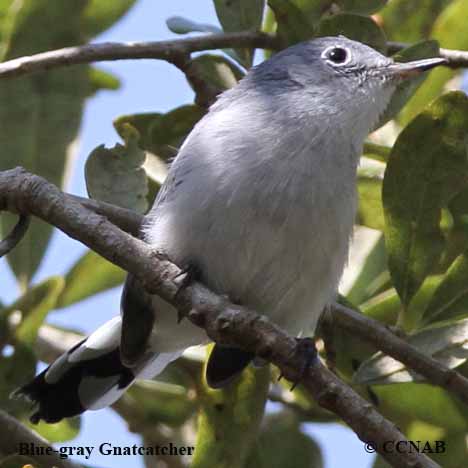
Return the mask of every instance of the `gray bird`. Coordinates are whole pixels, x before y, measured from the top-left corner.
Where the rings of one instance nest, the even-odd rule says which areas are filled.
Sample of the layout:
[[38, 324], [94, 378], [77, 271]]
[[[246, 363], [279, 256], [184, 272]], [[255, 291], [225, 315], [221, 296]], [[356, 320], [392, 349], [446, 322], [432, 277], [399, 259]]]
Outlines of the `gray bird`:
[[[356, 211], [356, 170], [365, 137], [378, 121], [400, 81], [443, 63], [444, 59], [436, 58], [401, 64], [360, 43], [341, 37], [326, 37], [294, 45], [255, 67], [233, 88], [223, 93], [188, 136], [171, 166], [167, 178], [142, 228], [141, 238], [180, 266], [196, 268], [200, 280], [211, 289], [265, 315], [294, 336], [313, 332], [323, 308], [335, 299], [338, 283], [345, 264]], [[208, 342], [206, 334], [187, 320], [178, 323], [178, 312], [160, 297], [148, 294], [133, 276], [129, 274], [122, 294], [121, 313], [62, 356], [34, 379], [16, 392], [26, 396], [37, 405], [31, 420], [54, 422], [90, 409], [99, 409], [112, 403], [138, 378], [153, 378], [188, 347]], [[253, 359], [253, 355], [239, 349], [215, 346], [208, 363], [207, 380], [212, 387], [224, 386]]]

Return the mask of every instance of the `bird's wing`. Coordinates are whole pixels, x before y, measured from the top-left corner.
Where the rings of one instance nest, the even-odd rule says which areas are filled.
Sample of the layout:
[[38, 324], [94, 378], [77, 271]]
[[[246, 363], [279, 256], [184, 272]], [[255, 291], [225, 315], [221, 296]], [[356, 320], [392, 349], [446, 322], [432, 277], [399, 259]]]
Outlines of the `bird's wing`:
[[120, 350], [122, 363], [129, 367], [135, 366], [143, 357], [148, 348], [148, 342], [154, 323], [154, 317], [151, 299], [139, 282], [133, 275], [129, 274], [124, 285], [121, 300], [122, 328]]

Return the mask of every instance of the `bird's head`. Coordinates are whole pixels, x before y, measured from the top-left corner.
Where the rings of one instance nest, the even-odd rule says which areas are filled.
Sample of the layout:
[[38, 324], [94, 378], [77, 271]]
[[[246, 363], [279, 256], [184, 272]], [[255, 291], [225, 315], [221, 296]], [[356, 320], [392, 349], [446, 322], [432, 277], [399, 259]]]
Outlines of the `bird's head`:
[[277, 98], [284, 103], [287, 108], [300, 115], [323, 119], [324, 124], [337, 125], [345, 129], [349, 127], [359, 133], [366, 133], [373, 128], [379, 117], [385, 110], [398, 83], [444, 63], [443, 58], [432, 58], [403, 63], [398, 63], [364, 44], [340, 36], [320, 38], [294, 45], [280, 52], [258, 66], [252, 71], [250, 79], [264, 95], [269, 95], [271, 100]]

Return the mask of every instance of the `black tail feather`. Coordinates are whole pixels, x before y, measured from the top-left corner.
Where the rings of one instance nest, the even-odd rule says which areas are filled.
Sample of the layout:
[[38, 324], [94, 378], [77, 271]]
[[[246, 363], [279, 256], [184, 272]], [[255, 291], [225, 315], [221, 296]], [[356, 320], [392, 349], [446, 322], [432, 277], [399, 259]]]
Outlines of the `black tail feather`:
[[36, 424], [42, 419], [49, 423], [53, 423], [58, 422], [65, 417], [69, 417], [77, 415], [85, 411], [79, 399], [77, 390], [80, 380], [80, 375], [76, 372], [69, 372], [58, 382], [54, 384], [50, 384], [46, 382], [45, 375], [48, 369], [46, 369], [38, 375], [30, 382], [15, 391], [12, 396], [15, 397], [23, 397], [32, 402], [37, 409], [30, 417], [31, 423]]
[[[120, 390], [130, 384], [134, 378], [133, 372], [121, 364], [119, 348], [92, 359], [76, 362], [69, 362], [64, 359], [63, 372], [57, 380], [56, 375], [53, 382], [48, 381], [48, 368], [35, 377], [32, 381], [21, 387], [12, 394], [13, 397], [24, 397], [34, 403], [37, 409], [30, 418], [31, 423], [37, 424], [41, 419], [48, 423], [55, 423], [66, 417], [75, 416], [87, 410], [86, 402], [82, 401], [82, 387], [88, 385], [93, 385], [92, 379], [115, 377], [115, 387]], [[71, 350], [65, 355], [69, 357]], [[85, 382], [88, 377], [91, 382]]]

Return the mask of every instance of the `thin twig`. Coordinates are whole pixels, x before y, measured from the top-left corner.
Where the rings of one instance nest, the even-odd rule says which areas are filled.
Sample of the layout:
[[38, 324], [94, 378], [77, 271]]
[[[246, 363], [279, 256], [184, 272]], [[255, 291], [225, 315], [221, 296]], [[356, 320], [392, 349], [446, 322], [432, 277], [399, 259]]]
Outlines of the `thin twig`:
[[195, 103], [201, 107], [207, 109], [216, 101], [216, 97], [223, 91], [204, 79], [198, 64], [191, 59], [190, 54], [185, 54], [183, 55], [175, 56], [169, 61], [185, 74], [187, 80], [195, 92]]
[[214, 341], [248, 350], [270, 361], [279, 367], [283, 375], [291, 380], [299, 379], [306, 390], [321, 406], [333, 412], [346, 422], [365, 443], [371, 442], [378, 452], [393, 466], [401, 468], [434, 468], [439, 466], [425, 455], [413, 452], [409, 453], [387, 452], [384, 448], [385, 443], [407, 442], [405, 437], [391, 422], [386, 419], [369, 403], [325, 367], [318, 360], [303, 373], [305, 358], [296, 352], [296, 340], [263, 316], [245, 308], [229, 303], [225, 297], [218, 296], [199, 283], [193, 283], [180, 290], [180, 281], [181, 269], [156, 252], [147, 244], [122, 231], [104, 217], [86, 209], [79, 203], [66, 196], [56, 187], [37, 175], [33, 175], [20, 168], [0, 172], [0, 209], [34, 215], [59, 228], [71, 237], [80, 241], [107, 259], [138, 277], [150, 293], [157, 294], [173, 305], [196, 325], [204, 328], [208, 336]]
[[[169, 41], [137, 42], [127, 43], [100, 43], [64, 48], [21, 57], [0, 63], [0, 78], [17, 77], [29, 73], [48, 70], [54, 68], [94, 62], [139, 59], [159, 59], [173, 62], [174, 58], [188, 55], [193, 52], [236, 47], [248, 47], [268, 49], [277, 49], [281, 48], [280, 40], [275, 36], [260, 32], [245, 31], [236, 33], [211, 34]], [[468, 67], [468, 52], [441, 48], [440, 55], [448, 60], [446, 66], [453, 68]], [[393, 53], [409, 46], [409, 44], [388, 42], [389, 52]]]
[[78, 202], [85, 207], [98, 214], [105, 216], [110, 221], [124, 231], [129, 233], [138, 238], [141, 224], [143, 221], [143, 216], [134, 211], [104, 202], [68, 194], [65, 195]]
[[334, 304], [331, 309], [333, 313], [333, 319], [337, 326], [347, 330], [354, 336], [358, 336], [364, 340], [371, 343], [380, 350], [396, 359], [422, 375], [431, 383], [439, 386], [447, 390], [468, 404], [468, 379], [458, 372], [421, 353], [415, 348], [389, 330], [384, 325], [340, 304]]
[[[450, 68], [464, 68], [468, 67], [468, 51], [456, 50], [452, 49], [440, 48], [439, 51], [439, 55], [447, 60], [446, 66]], [[398, 42], [388, 42], [387, 44], [389, 53], [393, 54], [401, 50], [410, 46], [410, 44]]]
[[21, 240], [25, 235], [28, 229], [30, 222], [30, 215], [20, 214], [19, 219], [12, 230], [0, 243], [0, 258], [8, 254]]
[[34, 431], [23, 425], [17, 420], [2, 410], [0, 410], [0, 426], [2, 430], [2, 435], [0, 438], [0, 453], [5, 456], [19, 454], [20, 444], [28, 444], [29, 447], [34, 446], [45, 450], [49, 447], [48, 454], [35, 455], [34, 453], [28, 453], [27, 457], [36, 461], [38, 467], [49, 468], [53, 467], [62, 468], [77, 468], [81, 466], [67, 459], [62, 459], [52, 446], [43, 438]]
[[7, 61], [0, 64], [0, 78], [15, 77], [34, 72], [48, 70], [54, 68], [101, 61], [110, 61], [134, 59], [159, 59], [171, 62], [175, 58], [199, 51], [236, 47], [251, 47], [271, 49], [279, 48], [279, 42], [276, 37], [265, 33], [247, 31], [246, 32], [219, 34], [211, 34], [168, 41], [87, 44], [82, 46], [69, 47], [18, 58]]

